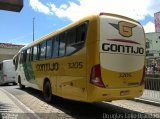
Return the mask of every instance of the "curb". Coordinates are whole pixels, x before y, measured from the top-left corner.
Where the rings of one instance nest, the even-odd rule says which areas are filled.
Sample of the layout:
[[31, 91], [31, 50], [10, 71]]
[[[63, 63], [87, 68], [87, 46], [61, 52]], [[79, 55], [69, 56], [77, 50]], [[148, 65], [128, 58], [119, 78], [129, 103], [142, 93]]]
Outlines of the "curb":
[[141, 102], [147, 104], [156, 106], [160, 106], [160, 102], [153, 101], [141, 98], [134, 98], [136, 99], [132, 99], [137, 102]]

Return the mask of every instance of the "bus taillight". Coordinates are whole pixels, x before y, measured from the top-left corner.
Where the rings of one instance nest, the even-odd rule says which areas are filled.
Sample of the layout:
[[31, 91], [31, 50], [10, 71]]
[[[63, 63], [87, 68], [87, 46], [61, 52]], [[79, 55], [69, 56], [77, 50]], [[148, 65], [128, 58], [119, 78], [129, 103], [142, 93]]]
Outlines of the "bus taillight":
[[90, 83], [91, 83], [99, 87], [105, 88], [105, 86], [102, 80], [101, 75], [101, 69], [100, 64], [96, 64], [98, 65], [93, 66], [91, 72], [90, 79]]
[[143, 85], [144, 84], [145, 72], [145, 67], [144, 65], [143, 72], [142, 79], [140, 83], [140, 85]]
[[3, 80], [7, 80], [7, 75], [3, 75]]

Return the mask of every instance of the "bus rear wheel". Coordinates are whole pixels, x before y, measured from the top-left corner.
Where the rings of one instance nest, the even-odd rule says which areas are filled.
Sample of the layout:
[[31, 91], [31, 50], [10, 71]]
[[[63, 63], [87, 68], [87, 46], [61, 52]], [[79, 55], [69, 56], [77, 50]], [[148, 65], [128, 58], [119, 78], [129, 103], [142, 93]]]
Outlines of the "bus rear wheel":
[[49, 81], [46, 81], [43, 88], [43, 95], [46, 102], [51, 103], [51, 102], [53, 98], [52, 94], [52, 90], [51, 85]]

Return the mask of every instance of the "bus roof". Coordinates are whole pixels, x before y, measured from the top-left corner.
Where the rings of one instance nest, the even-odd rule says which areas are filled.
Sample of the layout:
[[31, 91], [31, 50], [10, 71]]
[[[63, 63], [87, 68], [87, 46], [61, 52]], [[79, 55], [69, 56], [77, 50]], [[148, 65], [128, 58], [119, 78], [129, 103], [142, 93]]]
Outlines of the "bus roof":
[[85, 17], [75, 22], [73, 22], [68, 25], [63, 27], [48, 34], [44, 36], [37, 40], [36, 40], [27, 46], [29, 47], [33, 46], [41, 42], [46, 39], [48, 39], [55, 35], [57, 35], [67, 30], [68, 29], [72, 28], [73, 27], [82, 23], [83, 22], [88, 21], [92, 19], [97, 17], [97, 15], [92, 15]]
[[82, 23], [82, 22], [89, 21], [93, 19], [95, 19], [102, 15], [110, 16], [114, 17], [118, 17], [129, 20], [133, 22], [135, 22], [139, 24], [140, 24], [139, 22], [135, 20], [128, 17], [127, 17], [120, 15], [109, 13], [105, 13], [101, 12], [101, 13], [93, 15], [87, 16], [75, 22], [73, 22], [70, 24], [57, 30], [50, 33], [44, 36], [37, 40], [36, 40], [28, 45], [27, 45], [22, 48], [21, 49], [20, 51], [24, 50], [37, 44], [41, 43], [41, 42], [50, 38], [55, 35], [57, 35], [67, 30], [68, 29], [72, 28], [73, 27]]

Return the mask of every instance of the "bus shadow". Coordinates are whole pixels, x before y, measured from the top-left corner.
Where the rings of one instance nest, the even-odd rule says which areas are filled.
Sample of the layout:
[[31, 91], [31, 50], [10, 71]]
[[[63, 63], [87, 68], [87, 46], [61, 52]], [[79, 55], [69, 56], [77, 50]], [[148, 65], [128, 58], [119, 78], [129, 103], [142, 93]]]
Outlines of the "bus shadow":
[[[135, 111], [125, 108], [114, 105], [111, 103], [100, 102], [96, 103], [87, 103], [75, 101], [65, 99], [58, 97], [55, 96], [53, 101], [51, 102], [53, 103], [49, 103], [49, 105], [60, 110], [66, 114], [70, 117], [78, 119], [91, 119], [89, 118], [96, 119], [125, 119], [133, 119], [138, 118], [145, 119], [149, 119], [151, 118], [156, 119], [156, 118], [146, 114], [139, 112]], [[31, 88], [29, 88], [28, 87], [24, 89], [24, 91], [43, 101], [45, 102], [43, 98], [42, 92]]]

